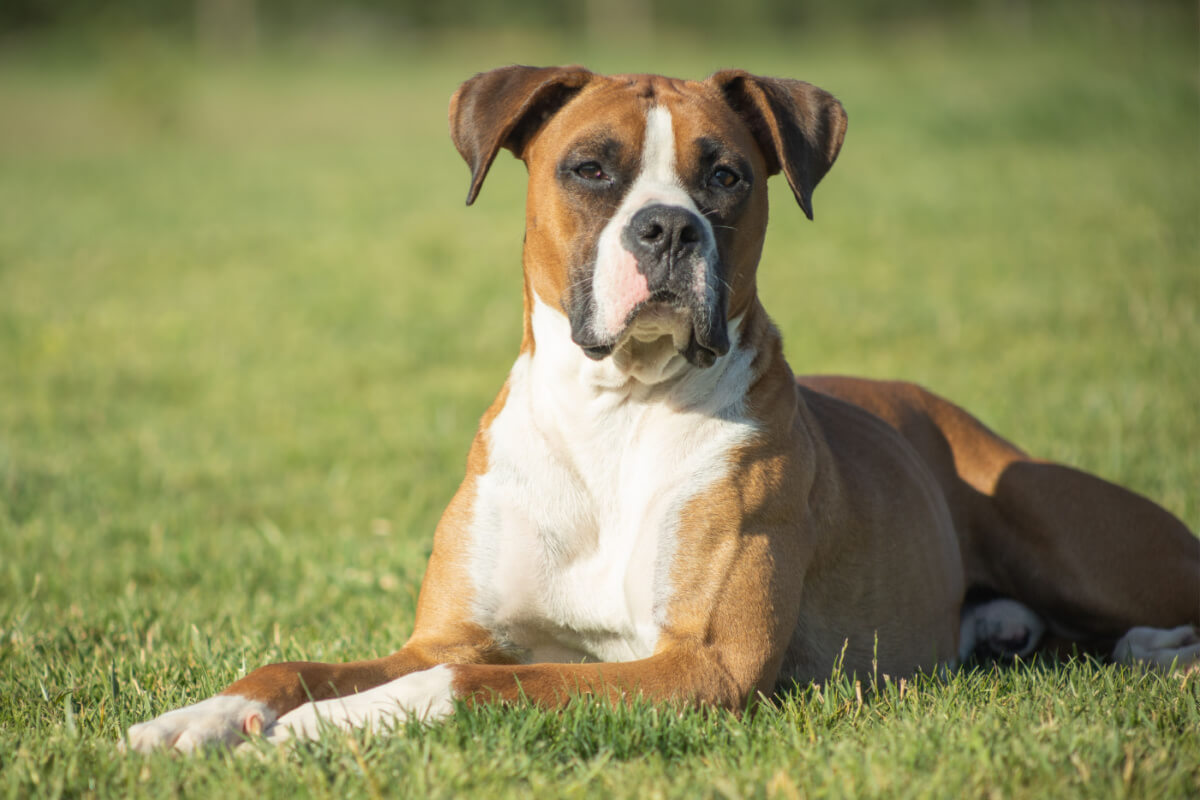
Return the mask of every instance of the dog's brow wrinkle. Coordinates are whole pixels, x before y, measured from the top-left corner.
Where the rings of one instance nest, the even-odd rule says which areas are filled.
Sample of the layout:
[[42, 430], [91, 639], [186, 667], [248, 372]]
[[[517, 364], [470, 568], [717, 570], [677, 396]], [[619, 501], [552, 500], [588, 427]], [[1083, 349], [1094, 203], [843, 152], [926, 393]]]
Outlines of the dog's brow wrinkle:
[[708, 136], [703, 136], [695, 139], [694, 144], [702, 159], [715, 159], [726, 151], [725, 146], [716, 139]]

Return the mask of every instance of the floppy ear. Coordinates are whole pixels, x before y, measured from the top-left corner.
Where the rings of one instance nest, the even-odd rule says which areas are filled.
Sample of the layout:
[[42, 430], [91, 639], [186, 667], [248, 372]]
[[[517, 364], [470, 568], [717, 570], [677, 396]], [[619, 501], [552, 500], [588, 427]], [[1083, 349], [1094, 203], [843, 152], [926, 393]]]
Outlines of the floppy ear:
[[842, 145], [847, 125], [847, 116], [843, 107], [830, 93], [802, 81], [759, 77], [740, 70], [726, 70], [712, 74], [706, 81], [716, 87], [734, 111], [745, 120], [766, 157], [769, 174], [783, 171], [799, 204], [809, 219], [813, 218], [811, 197], [815, 187], [833, 165]]
[[539, 68], [523, 66], [509, 66], [476, 75], [461, 85], [451, 99], [449, 111], [450, 134], [456, 147], [471, 169], [471, 182], [466, 203], [472, 204], [500, 147], [506, 147], [521, 159], [525, 147], [535, 132], [593, 78], [593, 73], [576, 66]]

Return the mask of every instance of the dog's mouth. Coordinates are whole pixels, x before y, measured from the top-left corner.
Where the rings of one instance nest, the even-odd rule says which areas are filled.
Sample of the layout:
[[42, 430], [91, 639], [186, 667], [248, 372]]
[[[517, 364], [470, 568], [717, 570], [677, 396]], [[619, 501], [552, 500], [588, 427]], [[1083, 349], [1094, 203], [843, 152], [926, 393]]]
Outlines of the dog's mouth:
[[723, 297], [717, 304], [720, 308], [714, 309], [707, 303], [689, 302], [670, 289], [660, 289], [631, 310], [627, 318], [623, 331], [611, 341], [596, 341], [590, 334], [589, 326], [584, 326], [582, 331], [573, 326], [572, 338], [589, 358], [600, 361], [625, 346], [638, 347], [670, 338], [673, 349], [692, 365], [701, 368], [711, 367], [719, 357], [727, 353], [730, 346], [725, 318]]

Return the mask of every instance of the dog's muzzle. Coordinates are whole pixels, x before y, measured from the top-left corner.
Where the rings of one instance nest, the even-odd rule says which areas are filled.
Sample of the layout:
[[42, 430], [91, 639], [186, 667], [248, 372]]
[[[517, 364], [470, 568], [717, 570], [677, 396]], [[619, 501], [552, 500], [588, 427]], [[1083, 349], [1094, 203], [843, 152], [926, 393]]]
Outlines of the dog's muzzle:
[[723, 272], [709, 226], [695, 212], [679, 206], [654, 204], [643, 207], [633, 215], [621, 233], [620, 244], [635, 259], [637, 272], [645, 278], [648, 297], [630, 309], [625, 322], [625, 332], [611, 341], [597, 341], [591, 324], [572, 325], [573, 339], [591, 359], [600, 360], [611, 354], [638, 320], [639, 315], [651, 305], [665, 306], [684, 315], [691, 322], [691, 335], [678, 350], [688, 362], [699, 367], [709, 367], [730, 347], [726, 322], [727, 296]]

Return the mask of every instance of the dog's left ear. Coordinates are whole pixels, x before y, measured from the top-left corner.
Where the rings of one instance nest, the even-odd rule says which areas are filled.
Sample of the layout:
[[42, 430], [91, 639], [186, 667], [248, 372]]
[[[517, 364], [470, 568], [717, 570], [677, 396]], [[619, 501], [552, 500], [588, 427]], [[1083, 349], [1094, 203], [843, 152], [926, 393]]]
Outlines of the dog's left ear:
[[525, 66], [509, 66], [476, 75], [461, 85], [451, 99], [449, 110], [450, 133], [456, 147], [471, 169], [471, 182], [466, 203], [472, 204], [500, 147], [506, 147], [521, 159], [527, 144], [540, 127], [594, 77], [593, 73], [579, 66], [537, 68]]
[[847, 115], [840, 102], [827, 92], [803, 81], [759, 77], [740, 70], [728, 70], [714, 73], [706, 82], [715, 86], [735, 112], [745, 120], [766, 157], [769, 174], [783, 171], [799, 204], [809, 219], [813, 219], [812, 192], [833, 164], [841, 148], [847, 126]]

